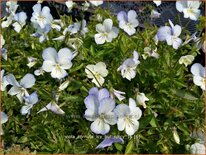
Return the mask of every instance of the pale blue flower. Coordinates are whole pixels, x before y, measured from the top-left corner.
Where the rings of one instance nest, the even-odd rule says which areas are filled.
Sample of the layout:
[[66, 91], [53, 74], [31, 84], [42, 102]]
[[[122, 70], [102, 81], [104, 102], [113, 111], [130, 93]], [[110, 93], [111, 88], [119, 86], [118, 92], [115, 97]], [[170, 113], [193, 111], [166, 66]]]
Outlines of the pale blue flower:
[[22, 12], [15, 14], [14, 19], [15, 22], [11, 25], [13, 26], [15, 31], [18, 33], [20, 32], [20, 31], [26, 23], [27, 16], [25, 12]]
[[166, 41], [168, 45], [172, 45], [174, 49], [178, 49], [179, 47], [182, 43], [181, 37], [180, 39], [179, 37], [180, 35], [182, 30], [181, 26], [177, 25], [173, 26], [175, 25], [169, 20], [169, 23], [171, 27], [167, 26], [160, 27], [158, 31], [156, 36], [159, 41]]
[[30, 111], [33, 106], [38, 102], [38, 96], [36, 92], [33, 92], [31, 95], [27, 96], [24, 97], [25, 103], [24, 107], [23, 105], [21, 109], [21, 114], [23, 115], [30, 114]]
[[202, 90], [205, 90], [205, 68], [200, 64], [198, 63], [196, 63], [192, 65], [191, 68], [191, 72], [193, 75], [193, 81], [195, 85], [200, 86]]
[[6, 123], [8, 120], [8, 116], [3, 112], [1, 112], [1, 117], [0, 115], [1, 120], [0, 118], [1, 122], [0, 131], [0, 135], [3, 135], [4, 133], [2, 128], [2, 124]]
[[137, 51], [134, 51], [133, 53], [133, 57], [131, 58], [126, 59], [123, 63], [117, 70], [117, 71], [121, 71], [121, 73], [122, 77], [127, 79], [130, 80], [134, 78], [135, 78], [136, 74], [136, 68], [140, 63], [141, 62], [137, 59], [139, 59], [139, 55], [138, 55]]
[[45, 41], [45, 40], [49, 40], [48, 35], [49, 31], [51, 30], [51, 26], [50, 25], [46, 25], [42, 30], [38, 25], [37, 30], [38, 31], [30, 36], [36, 37], [39, 37], [39, 42], [41, 43]]
[[113, 110], [115, 107], [115, 101], [110, 97], [109, 92], [106, 88], [98, 90], [99, 89], [95, 87], [91, 89], [90, 88], [89, 94], [90, 95], [85, 98], [84, 102], [86, 106], [85, 117], [88, 120], [93, 122], [90, 127], [93, 132], [97, 134], [101, 134], [103, 135], [107, 134], [110, 130], [110, 125], [112, 125], [116, 124], [116, 116]]
[[85, 36], [85, 34], [88, 33], [88, 28], [86, 26], [86, 20], [84, 19], [83, 18], [82, 23], [81, 34], [84, 38]]
[[35, 24], [35, 25], [39, 25], [41, 29], [43, 29], [47, 26], [45, 25], [51, 25], [53, 18], [50, 12], [50, 11], [49, 7], [46, 6], [41, 9], [41, 4], [37, 4], [33, 6], [33, 11], [31, 19], [31, 22]]
[[8, 94], [12, 95], [16, 95], [20, 102], [24, 101], [23, 100], [24, 95], [25, 96], [29, 96], [28, 91], [27, 93], [27, 88], [31, 88], [35, 83], [36, 79], [35, 79], [34, 75], [28, 73], [28, 74], [25, 75], [20, 81], [20, 83], [17, 82], [13, 74], [10, 74], [6, 76], [6, 78], [9, 84], [11, 84], [13, 87], [9, 90]]
[[81, 26], [79, 22], [75, 22], [75, 23], [68, 26], [68, 31], [72, 34], [73, 34], [77, 33], [80, 29]]
[[94, 36], [96, 44], [104, 44], [106, 42], [110, 42], [115, 38], [118, 36], [119, 30], [118, 28], [114, 27], [113, 26], [113, 21], [110, 19], [105, 19], [103, 23], [104, 24], [97, 24], [96, 27], [96, 31], [99, 33], [94, 35], [96, 36]]
[[127, 13], [124, 11], [119, 12], [117, 16], [117, 18], [119, 22], [119, 27], [124, 30], [127, 34], [131, 36], [132, 35], [136, 32], [136, 29], [135, 28], [139, 25], [139, 21], [137, 19], [137, 15], [135, 11], [133, 10], [131, 10]]
[[60, 49], [58, 53], [57, 52], [54, 48], [49, 47], [44, 50], [42, 56], [44, 60], [43, 64], [42, 69], [47, 72], [51, 72], [51, 76], [54, 78], [61, 79], [68, 75], [68, 73], [64, 70], [69, 69], [72, 67], [72, 63], [71, 61], [74, 57], [74, 56], [70, 49], [66, 48], [64, 48]]
[[121, 138], [111, 137], [107, 137], [109, 138], [106, 138], [95, 148], [98, 149], [104, 148], [110, 146], [114, 143], [119, 143], [124, 144], [124, 140]]
[[129, 106], [125, 104], [121, 104], [117, 105], [114, 111], [118, 118], [117, 124], [119, 132], [125, 130], [128, 135], [130, 136], [134, 134], [138, 129], [139, 128], [139, 124], [138, 120], [141, 118], [142, 114], [142, 112], [139, 107], [136, 106], [136, 103], [134, 99], [130, 98], [129, 101]]

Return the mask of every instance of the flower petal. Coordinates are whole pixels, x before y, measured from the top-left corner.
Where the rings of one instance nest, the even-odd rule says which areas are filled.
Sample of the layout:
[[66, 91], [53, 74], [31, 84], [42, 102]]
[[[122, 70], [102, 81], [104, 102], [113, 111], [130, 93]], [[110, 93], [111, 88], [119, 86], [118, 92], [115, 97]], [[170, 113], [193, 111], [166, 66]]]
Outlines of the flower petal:
[[51, 72], [56, 65], [56, 63], [54, 61], [46, 60], [43, 62], [42, 69], [47, 72]]
[[196, 76], [206, 77], [205, 76], [205, 71], [204, 67], [200, 64], [198, 63], [196, 63], [192, 65], [191, 68], [191, 73]]
[[95, 148], [97, 149], [104, 148], [110, 146], [114, 143], [122, 143], [123, 145], [124, 141], [122, 138], [108, 137], [110, 138], [106, 138]]
[[47, 48], [43, 51], [43, 52], [42, 56], [44, 60], [49, 60], [55, 62], [56, 60], [57, 53], [55, 49], [51, 47]]
[[106, 114], [112, 111], [113, 111], [113, 110], [115, 107], [115, 101], [113, 99], [109, 98], [105, 98], [100, 101], [99, 109], [98, 110], [99, 114]]
[[6, 123], [8, 120], [8, 116], [3, 112], [1, 112], [1, 124]]
[[130, 114], [130, 109], [128, 105], [124, 104], [120, 104], [118, 105], [117, 105], [115, 109], [114, 110], [114, 111], [119, 118], [126, 116]]
[[126, 133], [130, 136], [132, 135], [138, 130], [139, 126], [139, 122], [137, 120], [133, 119], [129, 120], [131, 121], [131, 123], [127, 122], [129, 123], [126, 123], [125, 129]]
[[67, 76], [68, 74], [64, 69], [55, 67], [55, 69], [54, 67], [51, 73], [51, 76], [54, 78], [61, 79]]
[[34, 76], [35, 75], [33, 75], [29, 73], [25, 75], [20, 81], [20, 85], [25, 88], [30, 88], [34, 85], [36, 80]]
[[112, 29], [113, 21], [110, 19], [105, 19], [103, 23], [103, 25], [105, 29], [106, 32], [110, 32]]
[[110, 94], [108, 90], [105, 88], [101, 89], [100, 89], [98, 93], [98, 100], [100, 101], [105, 98], [109, 98]]
[[104, 123], [104, 121], [103, 120], [98, 118], [99, 119], [97, 119], [92, 123], [90, 127], [93, 132], [97, 134], [101, 134], [104, 135], [108, 133], [110, 129], [110, 126], [108, 124]]

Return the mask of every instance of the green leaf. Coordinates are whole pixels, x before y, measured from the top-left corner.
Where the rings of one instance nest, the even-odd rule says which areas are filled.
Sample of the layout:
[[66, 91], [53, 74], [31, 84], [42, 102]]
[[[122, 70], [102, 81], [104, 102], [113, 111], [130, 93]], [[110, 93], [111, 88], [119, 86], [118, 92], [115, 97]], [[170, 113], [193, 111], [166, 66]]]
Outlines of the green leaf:
[[198, 100], [198, 98], [197, 98], [190, 93], [189, 91], [177, 90], [171, 89], [173, 90], [171, 90], [173, 94], [185, 99], [190, 100]]
[[140, 128], [139, 126], [140, 129], [144, 128], [148, 125], [149, 125], [150, 122], [154, 116], [152, 115], [154, 114], [150, 115], [149, 115], [141, 118], [139, 122], [140, 124]]
[[115, 143], [114, 145], [118, 151], [121, 151], [123, 148], [122, 144], [118, 143]]
[[134, 147], [134, 144], [132, 139], [127, 145], [126, 147], [125, 154], [133, 153], [132, 152], [132, 151]]

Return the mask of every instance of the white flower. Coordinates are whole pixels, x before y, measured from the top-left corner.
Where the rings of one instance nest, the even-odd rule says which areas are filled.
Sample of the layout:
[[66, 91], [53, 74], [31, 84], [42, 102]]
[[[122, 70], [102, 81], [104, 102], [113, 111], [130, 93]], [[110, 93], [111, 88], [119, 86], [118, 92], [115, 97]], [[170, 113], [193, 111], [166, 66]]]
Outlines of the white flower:
[[20, 81], [20, 83], [17, 82], [13, 74], [10, 74], [6, 76], [8, 83], [12, 85], [13, 87], [9, 90], [8, 94], [12, 95], [16, 95], [20, 102], [22, 103], [24, 95], [25, 96], [29, 96], [28, 91], [27, 93], [27, 88], [31, 88], [35, 83], [36, 79], [35, 79], [34, 75], [28, 73], [28, 74], [25, 75]]
[[85, 69], [85, 71], [87, 75], [88, 78], [92, 79], [92, 82], [96, 84], [96, 86], [100, 87], [101, 86], [102, 86], [105, 80], [104, 81], [104, 76], [105, 78], [108, 74], [108, 70], [106, 68], [106, 64], [102, 62], [99, 62], [95, 65], [87, 65]]
[[50, 103], [46, 105], [47, 106], [41, 109], [41, 110], [36, 113], [38, 113], [49, 110], [56, 114], [63, 115], [66, 113], [59, 107], [55, 101], [51, 101]]
[[135, 103], [134, 99], [130, 98], [129, 101], [129, 106], [125, 104], [121, 104], [117, 105], [114, 111], [118, 117], [117, 126], [118, 126], [118, 130], [121, 131], [125, 130], [128, 135], [130, 136], [134, 134], [138, 129], [139, 127], [139, 123], [138, 121], [142, 115], [142, 112], [139, 107], [136, 107], [136, 101]]
[[145, 108], [146, 108], [146, 103], [145, 102], [150, 100], [144, 95], [146, 94], [142, 93], [138, 93], [136, 97], [137, 102]]
[[192, 55], [184, 55], [186, 56], [182, 56], [179, 60], [179, 64], [184, 64], [186, 67], [191, 64], [194, 60], [194, 56]]
[[0, 86], [0, 90], [3, 91], [4, 91], [7, 85], [9, 84], [7, 80], [7, 76], [4, 76], [4, 72], [6, 71], [2, 70], [1, 69], [0, 76], [0, 84], [1, 82]]
[[50, 15], [50, 11], [49, 7], [46, 6], [41, 9], [41, 4], [37, 4], [33, 6], [33, 11], [31, 19], [31, 22], [40, 26], [41, 29], [43, 29], [47, 26], [45, 25], [51, 25], [53, 18], [51, 14]]
[[68, 26], [68, 31], [72, 34], [73, 34], [77, 33], [80, 29], [81, 26], [79, 22], [75, 22], [75, 23]]
[[70, 80], [66, 80], [66, 81], [62, 83], [59, 87], [59, 91], [62, 91], [67, 88], [70, 82]]
[[110, 19], [105, 19], [103, 23], [104, 24], [97, 24], [96, 27], [96, 31], [99, 33], [94, 35], [96, 36], [94, 36], [96, 44], [104, 44], [106, 42], [110, 42], [115, 38], [118, 36], [119, 30], [115, 27], [113, 27], [113, 21]]
[[158, 31], [156, 36], [159, 41], [166, 41], [168, 45], [172, 45], [174, 49], [178, 49], [182, 42], [182, 41], [179, 37], [180, 33], [181, 35], [182, 28], [178, 25], [173, 26], [175, 25], [169, 20], [169, 23], [171, 27], [167, 26], [160, 27]]
[[41, 68], [40, 68], [36, 70], [35, 69], [34, 74], [37, 76], [43, 75], [45, 71]]
[[47, 72], [51, 72], [51, 76], [54, 78], [60, 79], [63, 78], [69, 74], [64, 70], [69, 69], [72, 67], [72, 63], [71, 61], [73, 58], [73, 54], [70, 49], [66, 48], [64, 48], [60, 49], [58, 53], [56, 51], [54, 48], [49, 47], [44, 50], [42, 56], [44, 60], [43, 64], [42, 69]]
[[197, 63], [196, 63], [192, 65], [191, 68], [191, 72], [193, 75], [193, 80], [194, 84], [201, 87], [201, 89], [205, 90], [205, 69], [201, 64]]
[[184, 14], [184, 18], [190, 18], [192, 20], [197, 20], [200, 15], [200, 11], [199, 6], [200, 8], [200, 3], [198, 0], [196, 1], [177, 1], [176, 4], [176, 8], [179, 12], [183, 12]]
[[205, 145], [204, 144], [196, 143], [192, 145], [191, 144], [190, 150], [192, 154], [205, 154]]
[[161, 0], [153, 0], [153, 1], [156, 5], [157, 6], [161, 5]]
[[1, 40], [0, 45], [1, 43], [1, 49], [5, 43], [5, 41], [2, 34], [0, 34]]
[[33, 92], [31, 95], [27, 96], [24, 97], [25, 103], [24, 107], [23, 105], [21, 109], [21, 114], [23, 115], [30, 114], [30, 111], [33, 106], [38, 102], [38, 97], [36, 92]]
[[31, 57], [29, 57], [27, 58], [28, 62], [27, 66], [30, 68], [32, 68], [37, 62], [37, 58]]
[[140, 61], [138, 60], [139, 58], [137, 51], [134, 51], [133, 56], [133, 58], [129, 58], [125, 60], [121, 66], [117, 69], [117, 71], [121, 71], [121, 73], [122, 77], [127, 79], [129, 80], [133, 79], [136, 75], [136, 68], [138, 65], [139, 63], [140, 65]]
[[70, 12], [76, 3], [70, 0], [66, 1], [65, 3], [67, 7], [69, 12]]
[[16, 14], [15, 14], [14, 18], [15, 22], [11, 25], [13, 26], [15, 31], [18, 33], [20, 32], [20, 31], [26, 23], [27, 16], [25, 12], [21, 12]]
[[114, 98], [114, 94], [118, 99], [120, 101], [121, 101], [125, 99], [126, 98], [122, 95], [125, 95], [127, 93], [117, 90], [113, 89], [113, 93], [111, 94], [112, 98]]
[[104, 4], [103, 3], [103, 1], [99, 0], [97, 1], [91, 0], [89, 1], [92, 5], [97, 6]]
[[124, 30], [127, 34], [131, 36], [132, 35], [136, 32], [136, 29], [135, 28], [139, 25], [139, 21], [135, 18], [137, 18], [137, 15], [135, 11], [134, 10], [130, 10], [127, 15], [125, 11], [123, 11], [119, 12], [117, 16], [117, 18], [119, 22], [119, 27]]
[[89, 4], [86, 0], [82, 5], [83, 5], [82, 11], [83, 9], [83, 11], [87, 11], [90, 6], [90, 2]]
[[2, 128], [2, 124], [6, 123], [8, 120], [8, 116], [3, 112], [1, 112], [1, 114], [0, 119], [1, 117], [0, 121], [1, 119], [0, 131], [0, 135], [3, 135], [4, 133]]
[[115, 107], [115, 101], [109, 97], [109, 93], [107, 89], [101, 89], [98, 91], [99, 90], [95, 87], [91, 89], [90, 88], [89, 96], [86, 97], [84, 101], [85, 105], [86, 105], [85, 118], [90, 121], [94, 121], [93, 122], [90, 127], [93, 132], [97, 134], [101, 134], [104, 135], [108, 133], [110, 129], [110, 125], [112, 125], [116, 124], [116, 116], [113, 110]]

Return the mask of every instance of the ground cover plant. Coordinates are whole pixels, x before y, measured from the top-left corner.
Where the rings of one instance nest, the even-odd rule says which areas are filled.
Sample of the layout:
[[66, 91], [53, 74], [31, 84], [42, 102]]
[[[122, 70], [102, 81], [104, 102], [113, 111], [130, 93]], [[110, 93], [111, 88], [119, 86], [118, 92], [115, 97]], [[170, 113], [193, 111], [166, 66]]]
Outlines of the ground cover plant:
[[[55, 19], [49, 6], [44, 6], [40, 0], [31, 8], [32, 14], [30, 18], [15, 1], [7, 1], [6, 6], [6, 15], [1, 20], [1, 101], [2, 105], [1, 118], [1, 132], [3, 147], [2, 153], [94, 153], [133, 153], [138, 154], [159, 153], [182, 153], [205, 154], [204, 139], [204, 107], [205, 73], [204, 65], [196, 61], [198, 56], [203, 56], [205, 51], [204, 30], [205, 18], [199, 9], [205, 2], [193, 1], [179, 1], [174, 3], [178, 12], [177, 21], [181, 15], [190, 20], [197, 21], [196, 31], [193, 35], [179, 22], [168, 20], [164, 26], [158, 27], [147, 22], [141, 23], [137, 20], [138, 14], [136, 10], [123, 10], [114, 15], [110, 10], [100, 8], [104, 1], [75, 2], [71, 1], [63, 2], [67, 7], [67, 12], [63, 14], [58, 11], [60, 17]], [[151, 18], [158, 18], [162, 15], [151, 5], [147, 9], [151, 10]], [[78, 18], [70, 13], [75, 10], [80, 10]], [[89, 9], [93, 10], [89, 17], [85, 15]], [[151, 2], [158, 6], [163, 4], [159, 1]]]

